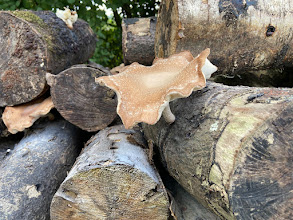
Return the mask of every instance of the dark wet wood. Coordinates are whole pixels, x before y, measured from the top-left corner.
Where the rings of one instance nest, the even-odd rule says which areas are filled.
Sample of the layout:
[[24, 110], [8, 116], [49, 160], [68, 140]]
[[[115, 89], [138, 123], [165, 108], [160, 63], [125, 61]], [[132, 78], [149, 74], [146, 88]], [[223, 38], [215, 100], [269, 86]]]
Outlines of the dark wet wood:
[[144, 131], [147, 138], [153, 140], [161, 152], [161, 158], [171, 175], [190, 193], [204, 205], [212, 210], [223, 219], [288, 219], [292, 214], [293, 180], [291, 171], [293, 167], [293, 134], [293, 89], [238, 87], [230, 87], [210, 82], [205, 89], [194, 93], [189, 98], [176, 100], [171, 103], [171, 109], [176, 117], [175, 123], [169, 125], [161, 119], [155, 126], [144, 125]]
[[30, 101], [38, 96], [47, 89], [45, 77], [46, 72], [57, 74], [68, 67], [72, 65], [86, 62], [94, 53], [96, 42], [96, 37], [92, 30], [86, 22], [79, 19], [74, 24], [72, 30], [68, 28], [64, 22], [60, 19], [52, 11], [0, 11], [0, 49], [1, 53], [0, 58], [0, 106], [13, 105], [24, 103]]
[[108, 74], [107, 72], [103, 72], [100, 68], [90, 65], [77, 65], [63, 71], [57, 75], [47, 74], [47, 79], [48, 83], [51, 87], [51, 96], [55, 107], [64, 118], [73, 124], [84, 130], [91, 132], [100, 130], [106, 127], [114, 120], [117, 115], [116, 110], [117, 102], [115, 92], [108, 88], [95, 83], [95, 77], [103, 76]]

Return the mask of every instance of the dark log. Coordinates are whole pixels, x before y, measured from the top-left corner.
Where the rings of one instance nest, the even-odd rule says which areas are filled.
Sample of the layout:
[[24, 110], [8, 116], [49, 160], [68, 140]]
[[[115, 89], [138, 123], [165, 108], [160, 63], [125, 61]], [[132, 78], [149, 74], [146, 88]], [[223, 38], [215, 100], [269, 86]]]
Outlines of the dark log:
[[45, 76], [46, 72], [56, 74], [72, 65], [86, 62], [93, 54], [95, 50], [96, 38], [92, 30], [86, 22], [79, 19], [74, 24], [72, 30], [67, 27], [66, 24], [51, 11], [1, 11], [0, 14], [0, 65], [1, 69], [0, 74], [0, 106], [13, 105], [19, 104], [30, 101], [46, 90], [46, 83]]
[[[262, 1], [254, 1], [214, 0], [163, 0], [161, 3], [158, 18], [155, 45], [155, 53], [157, 57], [167, 57], [182, 50], [190, 50], [195, 57], [206, 48], [211, 48], [211, 53], [209, 59], [213, 63], [219, 67], [218, 72], [223, 77], [240, 79], [241, 75], [251, 74], [260, 84], [270, 84], [269, 80], [275, 77], [276, 73], [280, 74], [284, 76], [285, 72], [282, 72], [283, 66], [292, 67], [293, 59], [292, 22], [293, 16], [289, 9], [293, 2], [292, 0], [288, 0], [283, 4], [276, 0]], [[273, 71], [266, 71], [272, 69], [276, 69]], [[268, 77], [267, 81], [263, 80]]]
[[292, 149], [293, 143], [293, 89], [234, 87], [225, 86], [211, 82], [205, 89], [194, 93], [186, 99], [178, 99], [171, 103], [171, 109], [176, 117], [175, 123], [169, 125], [161, 119], [155, 126], [144, 125], [144, 131], [147, 138], [153, 140], [160, 150], [162, 159], [170, 174], [191, 194], [205, 206], [212, 210], [223, 219], [289, 219], [293, 214], [293, 180], [292, 176], [293, 160], [293, 153]]
[[0, 138], [2, 137], [6, 137], [10, 134], [9, 133], [6, 126], [5, 125], [2, 119], [2, 115], [4, 111], [4, 109], [2, 108], [0, 108]]
[[133, 18], [123, 19], [122, 26], [122, 46], [124, 62], [127, 65], [132, 63], [137, 62], [144, 65], [151, 65], [155, 57], [154, 46], [156, 26], [156, 17], [150, 17], [148, 18]]
[[144, 219], [148, 220], [167, 219], [169, 214], [168, 209], [169, 203], [167, 194], [160, 178], [158, 174], [149, 162], [145, 151], [142, 147], [144, 143], [141, 135], [133, 130], [127, 130], [122, 126], [116, 126], [104, 129], [90, 139], [68, 175], [54, 196], [51, 206], [51, 220], [72, 219], [72, 220], [93, 219]]
[[47, 74], [46, 78], [48, 83], [51, 87], [51, 96], [55, 107], [62, 116], [68, 121], [82, 129], [90, 132], [100, 130], [106, 127], [114, 120], [117, 115], [116, 110], [117, 102], [115, 98], [115, 92], [106, 87], [101, 86], [95, 82], [95, 77], [106, 75], [108, 73], [102, 72], [100, 68], [88, 65], [77, 65], [63, 71], [57, 75]]
[[172, 182], [173, 184], [172, 189], [169, 194], [170, 195], [171, 193], [171, 209], [173, 213], [173, 214], [177, 219], [175, 220], [189, 220], [193, 219], [197, 220], [220, 220], [220, 218], [218, 217], [213, 213], [202, 205], [176, 182]]
[[50, 219], [49, 212], [50, 204], [54, 194], [66, 176], [71, 167], [79, 153], [82, 140], [81, 141], [78, 128], [63, 120], [61, 121], [43, 123], [36, 126], [15, 146], [0, 164], [0, 213], [1, 219], [44, 220]]

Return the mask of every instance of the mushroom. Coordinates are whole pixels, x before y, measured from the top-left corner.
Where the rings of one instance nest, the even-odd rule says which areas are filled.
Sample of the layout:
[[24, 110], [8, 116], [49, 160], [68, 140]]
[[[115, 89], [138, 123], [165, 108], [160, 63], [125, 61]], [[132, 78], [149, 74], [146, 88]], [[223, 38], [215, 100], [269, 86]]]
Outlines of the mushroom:
[[155, 124], [160, 118], [162, 114], [165, 119], [168, 123], [174, 122], [175, 118], [170, 109], [169, 102], [175, 99], [180, 98], [187, 97], [195, 90], [201, 89], [205, 87], [206, 83], [205, 75], [208, 77], [218, 69], [206, 59], [210, 52], [210, 49], [205, 49], [195, 59], [189, 51], [185, 51], [178, 54], [173, 55], [166, 59], [159, 58], [155, 59], [152, 66], [144, 66], [137, 63], [133, 63], [127, 67], [124, 71], [118, 74], [110, 76], [104, 76], [94, 79], [97, 83], [108, 87], [115, 91], [118, 99], [117, 111], [126, 129], [130, 128], [140, 122], [144, 122], [150, 124]]
[[49, 97], [45, 99], [39, 99], [22, 105], [14, 106], [6, 106], [2, 116], [3, 121], [7, 128], [10, 133], [15, 134], [18, 132], [22, 131], [26, 128], [30, 127], [36, 120], [43, 116], [46, 116], [54, 106], [51, 97]]
[[73, 22], [74, 24], [77, 20], [78, 16], [76, 11], [72, 11], [68, 8], [64, 7], [64, 10], [57, 9], [56, 12], [56, 16], [63, 20], [70, 29], [73, 29]]

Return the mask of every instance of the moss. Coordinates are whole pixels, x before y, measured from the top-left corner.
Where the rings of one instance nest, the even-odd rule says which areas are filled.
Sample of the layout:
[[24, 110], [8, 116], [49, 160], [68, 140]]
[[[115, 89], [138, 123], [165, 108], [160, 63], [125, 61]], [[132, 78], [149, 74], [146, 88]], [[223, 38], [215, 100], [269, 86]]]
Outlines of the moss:
[[11, 13], [17, 17], [23, 19], [28, 22], [35, 24], [40, 28], [44, 29], [48, 28], [48, 25], [39, 17], [32, 12], [30, 11], [12, 11]]

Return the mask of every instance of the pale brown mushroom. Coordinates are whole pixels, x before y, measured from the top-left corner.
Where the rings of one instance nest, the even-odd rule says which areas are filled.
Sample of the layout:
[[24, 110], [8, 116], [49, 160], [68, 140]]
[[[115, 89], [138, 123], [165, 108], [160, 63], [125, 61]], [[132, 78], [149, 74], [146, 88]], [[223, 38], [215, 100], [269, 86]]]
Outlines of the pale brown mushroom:
[[[121, 118], [125, 128], [130, 128], [141, 121], [149, 124], [155, 124], [160, 118], [162, 114], [166, 121], [170, 123], [174, 122], [175, 118], [170, 109], [169, 102], [175, 99], [180, 98], [187, 97], [195, 90], [205, 88], [206, 82], [205, 76], [202, 71], [204, 68], [207, 76], [218, 69], [209, 62], [205, 62], [211, 50], [207, 49], [200, 54], [195, 59], [190, 52], [186, 51], [173, 55], [166, 59], [156, 59], [152, 66], [144, 66], [137, 63], [133, 63], [127, 67], [124, 71], [116, 75], [99, 77], [95, 81], [112, 89], [116, 92], [118, 100], [117, 111], [118, 114]], [[205, 66], [206, 63], [208, 67]]]
[[3, 121], [7, 128], [10, 133], [14, 134], [18, 132], [22, 131], [26, 128], [32, 126], [35, 121], [41, 117], [47, 115], [54, 106], [51, 97], [44, 99], [40, 99], [24, 104], [16, 106], [6, 106], [2, 116]]

